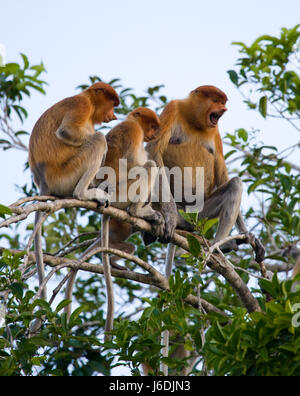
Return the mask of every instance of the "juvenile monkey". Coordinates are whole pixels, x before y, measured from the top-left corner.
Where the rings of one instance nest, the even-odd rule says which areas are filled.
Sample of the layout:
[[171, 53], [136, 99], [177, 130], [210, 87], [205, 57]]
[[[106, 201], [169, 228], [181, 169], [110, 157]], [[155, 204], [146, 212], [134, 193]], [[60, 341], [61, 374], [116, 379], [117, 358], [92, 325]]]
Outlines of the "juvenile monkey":
[[[116, 191], [112, 198], [112, 206], [122, 209], [127, 209], [132, 216], [143, 218], [155, 224], [160, 224], [163, 219], [159, 212], [152, 209], [149, 199], [158, 173], [158, 169], [155, 162], [148, 159], [148, 154], [144, 147], [144, 142], [148, 142], [156, 139], [158, 134], [160, 121], [157, 115], [151, 110], [143, 107], [139, 107], [131, 112], [127, 117], [125, 121], [119, 124], [110, 131], [106, 136], [108, 146], [108, 150], [105, 162], [105, 167], [113, 168], [117, 176], [116, 185]], [[116, 219], [110, 219], [109, 246], [133, 254], [135, 247], [130, 243], [124, 241], [135, 231], [131, 225]], [[139, 196], [137, 202], [131, 202], [136, 197], [130, 197], [130, 189], [134, 182], [127, 177], [135, 167], [141, 167], [145, 170], [144, 175], [141, 175], [139, 180], [140, 190]], [[119, 159], [127, 160], [127, 169], [121, 169]], [[113, 256], [111, 259], [113, 265], [118, 258]]]
[[[148, 159], [148, 154], [144, 147], [144, 142], [148, 142], [156, 138], [159, 126], [159, 119], [153, 111], [147, 108], [139, 107], [131, 112], [124, 121], [112, 129], [106, 136], [108, 148], [104, 166], [113, 169], [116, 176], [116, 190], [112, 202], [112, 206], [122, 209], [127, 209], [132, 216], [141, 217], [150, 221], [156, 221], [162, 218], [160, 214], [152, 209], [151, 204], [146, 202], [150, 196], [158, 171], [155, 162]], [[134, 181], [130, 179], [130, 173], [134, 168], [144, 170], [145, 180], [143, 180], [143, 175], [140, 175], [139, 185], [141, 185], [137, 202], [135, 196], [130, 197], [130, 193], [134, 195], [134, 190], [130, 191]], [[126, 168], [124, 169], [119, 159], [126, 160]], [[131, 177], [135, 178], [134, 173]]]
[[[115, 90], [109, 85], [101, 81], [92, 85], [80, 94], [64, 99], [51, 107], [41, 116], [34, 126], [29, 143], [29, 163], [35, 182], [39, 189], [41, 195], [54, 195], [64, 197], [73, 196], [82, 200], [95, 200], [102, 204], [108, 204], [110, 195], [99, 189], [89, 187], [104, 159], [107, 149], [107, 145], [104, 135], [95, 131], [94, 125], [115, 120], [114, 107], [119, 105], [119, 97]], [[40, 285], [44, 278], [44, 269], [41, 251], [41, 235], [38, 231], [35, 240], [35, 249]], [[35, 223], [39, 221], [40, 213], [37, 213]], [[44, 288], [43, 297], [47, 294]]]

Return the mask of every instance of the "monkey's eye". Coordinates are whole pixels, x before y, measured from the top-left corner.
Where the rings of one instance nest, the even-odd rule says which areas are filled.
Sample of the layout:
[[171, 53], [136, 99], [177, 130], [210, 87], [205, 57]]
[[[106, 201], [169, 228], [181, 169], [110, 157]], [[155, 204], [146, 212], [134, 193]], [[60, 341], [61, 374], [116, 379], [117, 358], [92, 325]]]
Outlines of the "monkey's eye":
[[104, 88], [98, 88], [94, 90], [98, 93], [103, 92], [104, 92]]

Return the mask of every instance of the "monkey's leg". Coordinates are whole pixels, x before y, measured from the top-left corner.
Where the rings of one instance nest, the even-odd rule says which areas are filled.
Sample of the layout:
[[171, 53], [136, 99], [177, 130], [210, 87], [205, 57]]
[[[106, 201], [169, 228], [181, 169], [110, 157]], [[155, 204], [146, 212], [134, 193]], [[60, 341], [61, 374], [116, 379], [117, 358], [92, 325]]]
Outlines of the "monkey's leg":
[[85, 143], [80, 148], [77, 156], [74, 160], [75, 163], [81, 162], [82, 170], [82, 174], [73, 192], [74, 197], [83, 200], [95, 200], [101, 203], [109, 204], [110, 195], [99, 188], [93, 188], [89, 189], [89, 186], [94, 179], [95, 176], [101, 166], [102, 162], [107, 150], [107, 144], [104, 135], [100, 133], [95, 133], [86, 139]]
[[150, 202], [147, 203], [153, 189], [156, 178], [158, 174], [158, 169], [154, 161], [147, 161], [144, 166], [147, 172], [145, 177], [143, 180], [142, 175], [140, 180], [141, 184], [141, 189], [140, 198], [139, 202], [135, 203], [131, 203], [128, 209], [128, 211], [131, 215], [136, 217], [140, 217], [153, 222], [159, 224], [163, 221], [162, 215], [158, 212], [153, 209]]
[[219, 217], [219, 224], [214, 242], [221, 240], [228, 236], [235, 223], [241, 233], [245, 233], [245, 239], [236, 241], [234, 240], [222, 245], [221, 251], [224, 253], [234, 250], [238, 250], [239, 244], [249, 243], [251, 244], [256, 254], [255, 260], [259, 263], [263, 261], [265, 254], [265, 249], [261, 242], [253, 235], [248, 233], [247, 229], [241, 214], [240, 209], [242, 193], [242, 183], [239, 177], [235, 177], [216, 190], [208, 199], [204, 204], [204, 210], [199, 214], [201, 218], [210, 218]]
[[216, 235], [214, 241], [216, 242], [228, 236], [236, 222], [240, 212], [240, 207], [242, 195], [242, 183], [239, 177], [235, 177], [214, 191], [210, 197], [205, 201], [203, 210], [199, 214], [199, 218], [214, 218], [219, 217], [219, 223]]

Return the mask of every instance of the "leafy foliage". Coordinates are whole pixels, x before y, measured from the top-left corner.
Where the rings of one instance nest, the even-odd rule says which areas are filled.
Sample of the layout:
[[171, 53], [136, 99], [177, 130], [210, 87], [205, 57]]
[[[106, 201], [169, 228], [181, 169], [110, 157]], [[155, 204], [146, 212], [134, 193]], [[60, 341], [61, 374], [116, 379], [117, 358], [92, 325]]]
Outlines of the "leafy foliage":
[[[206, 267], [201, 236], [212, 239], [218, 220], [199, 220], [197, 213], [182, 213], [185, 219], [195, 225], [198, 235], [188, 236], [189, 251], [178, 254], [175, 267], [169, 281], [169, 290], [159, 291], [143, 284], [120, 278], [114, 278], [117, 310], [111, 342], [103, 343], [106, 298], [103, 277], [93, 274], [79, 274], [74, 290], [75, 308], [69, 321], [63, 310], [68, 301], [61, 299], [56, 307], [36, 297], [35, 283], [31, 279], [33, 267], [24, 267], [24, 256], [29, 233], [34, 227], [29, 223], [26, 230], [17, 227], [10, 234], [2, 232], [0, 238], [8, 248], [0, 250], [0, 375], [22, 376], [27, 375], [110, 375], [113, 369], [119, 366], [127, 366], [133, 375], [141, 375], [141, 363], [149, 364], [152, 375], [160, 374], [160, 362], [167, 364], [170, 374], [180, 374], [184, 368], [194, 375], [299, 375], [300, 337], [296, 313], [300, 294], [290, 280], [283, 282], [280, 274], [274, 275], [271, 281], [261, 279], [258, 283], [252, 279], [260, 273], [247, 246], [227, 256], [259, 301], [262, 312], [248, 314], [232, 287], [222, 278]], [[242, 127], [226, 135], [225, 143], [230, 147], [225, 156], [230, 168], [241, 176], [251, 197], [258, 197], [245, 214], [252, 230], [266, 245], [268, 256], [265, 264], [285, 269], [283, 261], [294, 262], [292, 257], [283, 257], [282, 250], [299, 244], [300, 226], [300, 190], [299, 165], [292, 162], [289, 156], [299, 150], [299, 140], [282, 152], [259, 141], [259, 131], [249, 131]], [[234, 70], [228, 71], [229, 78], [242, 95], [248, 108], [257, 111], [267, 120], [271, 116], [286, 121], [289, 127], [299, 130], [299, 78], [295, 61], [299, 55], [299, 25], [291, 29], [282, 29], [280, 37], [262, 36], [249, 46], [243, 43], [236, 43], [241, 55]], [[28, 150], [23, 140], [24, 131], [15, 131], [13, 127], [15, 115], [23, 122], [28, 114], [21, 101], [34, 90], [44, 94], [44, 82], [40, 76], [45, 70], [43, 64], [31, 66], [26, 56], [22, 54], [22, 65], [12, 63], [0, 67], [0, 132], [3, 137], [0, 141], [2, 149], [14, 148]], [[43, 227], [46, 252], [52, 256], [76, 259], [94, 240], [100, 229], [99, 216], [84, 209], [66, 209], [50, 215]], [[132, 88], [124, 87], [118, 78], [108, 82], [119, 92], [121, 104], [117, 111], [121, 120], [135, 107], [148, 106], [159, 112], [168, 101], [161, 85], [147, 88], [143, 95], [137, 95]], [[136, 245], [136, 255], [164, 273], [165, 246], [158, 242], [146, 247], [137, 233], [129, 239]], [[228, 315], [224, 317], [214, 312], [206, 314], [182, 301], [188, 295], [204, 299]], [[170, 331], [170, 351], [168, 359], [162, 356], [161, 334], [165, 329]], [[36, 318], [42, 322], [41, 330], [29, 338], [29, 329]], [[0, 204], [0, 218], [7, 218], [12, 212], [5, 206]], [[35, 195], [35, 187], [24, 185], [22, 195]], [[179, 346], [187, 351], [188, 358], [182, 359], [175, 355]], [[53, 277], [57, 283], [64, 275], [62, 270]], [[102, 80], [97, 76], [90, 76], [88, 84]], [[125, 265], [131, 270], [136, 270], [136, 264], [129, 262]], [[92, 262], [100, 262], [101, 258], [98, 254]], [[84, 89], [88, 85], [82, 84], [77, 88]], [[16, 255], [12, 248], [21, 251]]]
[[45, 94], [44, 86], [46, 82], [40, 79], [40, 75], [46, 71], [43, 64], [30, 66], [29, 60], [26, 55], [21, 54], [23, 64], [22, 66], [17, 63], [9, 63], [0, 67], [0, 129], [5, 135], [5, 139], [0, 139], [0, 147], [4, 149], [15, 148], [26, 150], [26, 147], [20, 137], [29, 134], [24, 130], [14, 131], [10, 124], [12, 120], [13, 113], [17, 115], [22, 124], [29, 114], [23, 106], [19, 105], [25, 96], [30, 96], [32, 90]]
[[229, 76], [234, 85], [239, 88], [246, 88], [249, 94], [249, 85], [254, 85], [258, 94], [252, 99], [246, 94], [245, 102], [250, 109], [258, 109], [261, 115], [266, 119], [268, 108], [268, 103], [271, 103], [271, 109], [283, 117], [287, 117], [295, 115], [299, 118], [300, 104], [299, 94], [300, 88], [300, 79], [297, 73], [297, 61], [299, 60], [300, 36], [299, 24], [291, 29], [282, 28], [280, 37], [275, 37], [268, 35], [261, 36], [254, 41], [252, 45], [248, 46], [240, 41], [232, 43], [240, 47], [239, 52], [244, 56], [239, 58], [237, 64], [239, 68], [238, 72], [231, 70], [228, 71]]
[[215, 375], [222, 376], [226, 375], [233, 376], [299, 376], [300, 372], [300, 322], [298, 327], [291, 326], [295, 313], [293, 307], [300, 307], [300, 295], [291, 291], [292, 281], [280, 282], [275, 274], [272, 281], [263, 281], [263, 286], [273, 297], [272, 301], [266, 303], [263, 313], [246, 314], [245, 309], [235, 309], [234, 318], [231, 324], [223, 325], [217, 319], [212, 325], [207, 333], [207, 341], [205, 347], [207, 358], [208, 369], [213, 371]]

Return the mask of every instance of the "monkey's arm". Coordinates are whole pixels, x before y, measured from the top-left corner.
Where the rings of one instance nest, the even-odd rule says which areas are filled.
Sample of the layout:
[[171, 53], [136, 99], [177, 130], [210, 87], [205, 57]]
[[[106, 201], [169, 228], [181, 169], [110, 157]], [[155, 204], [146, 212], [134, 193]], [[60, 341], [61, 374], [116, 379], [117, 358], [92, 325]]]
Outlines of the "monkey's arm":
[[92, 109], [91, 104], [84, 98], [78, 98], [76, 105], [76, 108], [74, 105], [74, 110], [67, 111], [59, 127], [55, 133], [57, 138], [66, 144], [77, 147], [81, 146], [89, 135], [95, 133], [93, 125], [89, 120], [90, 120]]
[[[157, 230], [160, 241], [165, 243], [170, 241], [170, 240], [174, 234], [177, 224], [178, 213], [176, 204], [170, 190], [169, 182], [165, 173], [163, 161], [161, 156], [156, 150], [151, 142], [146, 146], [146, 150], [148, 151], [150, 159], [154, 160], [160, 169], [159, 176], [159, 202], [153, 204], [154, 208], [160, 211], [164, 218], [164, 222]], [[152, 243], [155, 239], [149, 237], [146, 242], [145, 237], [144, 239], [145, 243]], [[169, 198], [165, 203], [163, 198], [164, 194]]]
[[[178, 108], [178, 101], [174, 100], [167, 104], [160, 116], [160, 127], [159, 138], [156, 140], [147, 144], [146, 149], [150, 155], [150, 159], [154, 160], [160, 169], [159, 182], [159, 190], [160, 194], [159, 199], [159, 203], [155, 205], [157, 210], [161, 212], [164, 218], [165, 222], [159, 231], [159, 237], [161, 242], [169, 242], [170, 239], [174, 234], [176, 227], [177, 227], [191, 231], [191, 225], [184, 220], [178, 213], [177, 206], [171, 192], [168, 180], [164, 170], [163, 154], [168, 146], [172, 133], [173, 126], [176, 124]], [[163, 199], [162, 200], [164, 191], [169, 198], [165, 203]]]

